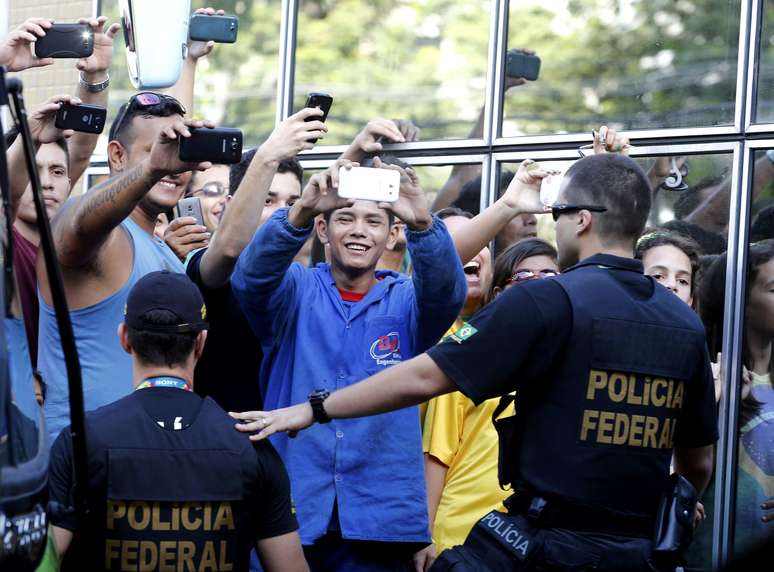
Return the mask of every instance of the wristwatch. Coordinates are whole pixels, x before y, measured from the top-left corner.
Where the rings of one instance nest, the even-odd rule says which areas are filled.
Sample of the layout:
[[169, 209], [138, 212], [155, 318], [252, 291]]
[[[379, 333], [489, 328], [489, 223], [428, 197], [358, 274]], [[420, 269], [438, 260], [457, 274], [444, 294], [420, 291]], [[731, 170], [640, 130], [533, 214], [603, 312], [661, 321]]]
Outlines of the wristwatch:
[[323, 402], [329, 397], [330, 393], [329, 391], [322, 389], [317, 389], [309, 394], [308, 398], [313, 412], [313, 416], [316, 422], [322, 424], [329, 423], [331, 419], [326, 412], [324, 408]]
[[109, 86], [110, 82], [110, 78], [109, 73], [104, 81], [97, 83], [90, 83], [85, 80], [82, 71], [79, 78], [79, 84], [89, 92], [92, 93], [99, 93], [105, 90]]

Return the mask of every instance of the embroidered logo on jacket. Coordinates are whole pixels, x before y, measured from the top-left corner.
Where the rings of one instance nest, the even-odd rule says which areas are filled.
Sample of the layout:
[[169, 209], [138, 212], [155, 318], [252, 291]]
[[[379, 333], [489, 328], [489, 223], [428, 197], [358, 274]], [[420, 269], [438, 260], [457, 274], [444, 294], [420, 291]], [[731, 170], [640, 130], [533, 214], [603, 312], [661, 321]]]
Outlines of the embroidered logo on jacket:
[[370, 346], [370, 355], [375, 361], [377, 365], [386, 366], [397, 364], [403, 361], [400, 351], [400, 340], [398, 332], [392, 332], [378, 337]]

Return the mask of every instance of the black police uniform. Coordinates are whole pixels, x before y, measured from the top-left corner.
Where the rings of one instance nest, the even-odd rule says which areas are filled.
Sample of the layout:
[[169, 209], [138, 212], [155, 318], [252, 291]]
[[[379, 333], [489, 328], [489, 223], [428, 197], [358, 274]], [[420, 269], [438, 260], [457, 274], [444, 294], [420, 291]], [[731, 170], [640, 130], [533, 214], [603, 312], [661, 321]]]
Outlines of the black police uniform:
[[[63, 511], [51, 517], [52, 524], [75, 532], [74, 542], [65, 558], [65, 569], [82, 570], [249, 570], [249, 554], [256, 540], [282, 535], [298, 529], [291, 503], [288, 477], [280, 458], [267, 440], [254, 445], [246, 436], [235, 431], [233, 420], [212, 400], [174, 387], [159, 386], [135, 390], [132, 394], [86, 415], [89, 475], [87, 492], [89, 515], [84, 520]], [[65, 507], [72, 503], [71, 441], [67, 429], [62, 432], [52, 447], [50, 473], [51, 500]]]
[[718, 439], [713, 384], [702, 324], [693, 311], [673, 294], [643, 274], [641, 261], [601, 254], [587, 258], [560, 276], [534, 281], [509, 289], [472, 319], [469, 330], [432, 349], [427, 353], [461, 390], [476, 403], [517, 389], [514, 441], [500, 468], [508, 473], [517, 493], [511, 500], [511, 513], [530, 515], [522, 522], [533, 531], [509, 529], [492, 517], [485, 524], [524, 554], [515, 563], [535, 569], [580, 570], [650, 570], [653, 527], [659, 499], [667, 486], [672, 448], [710, 446]]

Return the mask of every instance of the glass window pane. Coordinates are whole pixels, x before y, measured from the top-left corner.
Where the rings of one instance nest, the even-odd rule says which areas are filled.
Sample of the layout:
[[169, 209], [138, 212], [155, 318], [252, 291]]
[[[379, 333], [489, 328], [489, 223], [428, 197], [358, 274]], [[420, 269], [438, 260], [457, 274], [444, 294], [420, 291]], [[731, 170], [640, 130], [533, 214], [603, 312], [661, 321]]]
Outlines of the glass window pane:
[[529, 62], [514, 51], [510, 67], [506, 65], [503, 136], [587, 132], [602, 123], [624, 129], [646, 129], [725, 125], [733, 123], [740, 7], [740, 0], [709, 0], [687, 1], [663, 0], [568, 0], [556, 2], [531, 1], [510, 2], [508, 49], [532, 49], [542, 61], [538, 79], [520, 86], [517, 77]]
[[[260, 145], [273, 130], [275, 119], [281, 0], [261, 0], [253, 2], [221, 2], [217, 7], [239, 16], [239, 33], [237, 44], [218, 44], [210, 55], [200, 60], [198, 64], [194, 96], [195, 106], [194, 117], [210, 119], [221, 125], [236, 126], [243, 130], [245, 148]], [[109, 98], [108, 127], [119, 108], [135, 91], [129, 80], [126, 65], [124, 41], [120, 32], [115, 42]], [[118, 2], [102, 2], [103, 12], [111, 23], [119, 20]], [[212, 4], [201, 0], [192, 0], [192, 10]], [[108, 129], [106, 129], [99, 149], [104, 153]]]
[[340, 144], [349, 142], [366, 122], [374, 117], [410, 119], [421, 128], [421, 139], [458, 139], [483, 136], [473, 127], [484, 104], [490, 6], [487, 0], [434, 0], [429, 2], [337, 0], [302, 0], [300, 6], [296, 58], [294, 109], [301, 109], [309, 92], [326, 92], [334, 96], [334, 103], [328, 119], [329, 130], [325, 144]]
[[755, 153], [751, 214], [749, 234], [747, 279], [742, 361], [744, 367], [742, 379], [732, 385], [735, 391], [740, 391], [739, 430], [734, 552], [738, 554], [746, 552], [765, 539], [772, 539], [772, 522], [764, 523], [761, 517], [774, 515], [774, 506], [763, 510], [762, 503], [774, 501], [774, 401], [772, 345], [774, 337], [774, 238], [774, 165], [769, 157], [774, 158], [774, 150], [762, 150]]
[[755, 121], [759, 123], [769, 123], [774, 122], [774, 101], [771, 94], [774, 87], [774, 0], [766, 0], [763, 4], [762, 28], [760, 34], [760, 43], [759, 64], [757, 68], [758, 77], [755, 114]]

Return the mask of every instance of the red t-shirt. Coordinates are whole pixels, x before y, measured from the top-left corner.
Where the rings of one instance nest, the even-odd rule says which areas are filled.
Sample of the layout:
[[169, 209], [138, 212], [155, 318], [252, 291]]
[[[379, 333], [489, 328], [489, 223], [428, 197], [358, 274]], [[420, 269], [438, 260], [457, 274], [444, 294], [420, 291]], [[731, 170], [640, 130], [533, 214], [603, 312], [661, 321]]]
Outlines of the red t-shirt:
[[366, 293], [360, 293], [343, 290], [339, 288], [337, 288], [342, 298], [345, 302], [351, 302], [356, 303], [360, 301], [365, 297]]
[[13, 226], [14, 253], [13, 266], [20, 297], [30, 356], [33, 368], [36, 368], [37, 358], [39, 307], [37, 292], [36, 262], [38, 247], [23, 237]]

